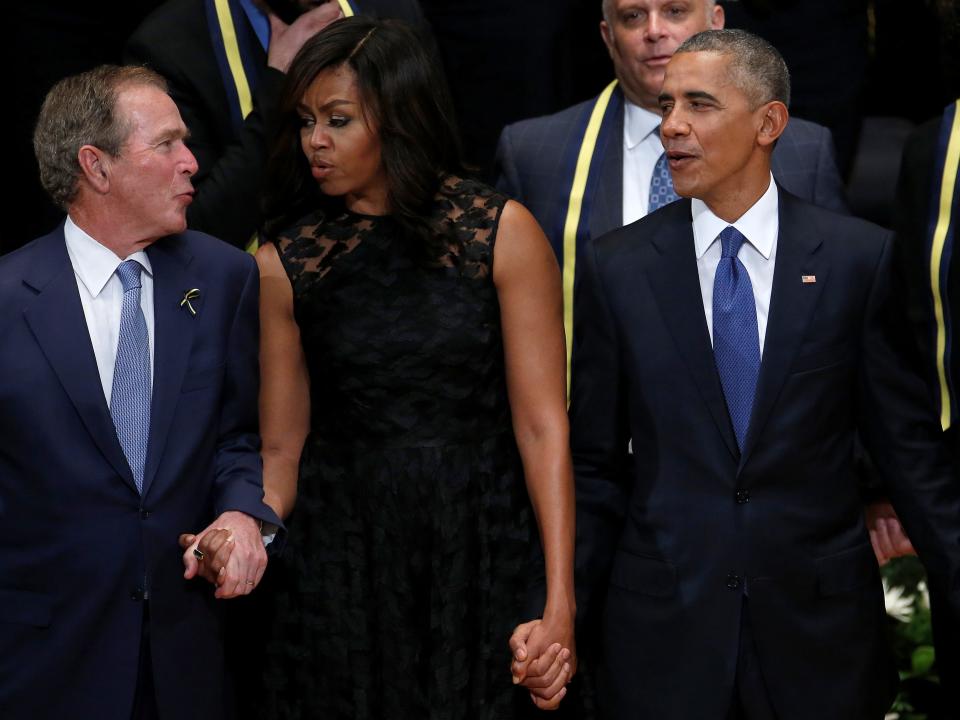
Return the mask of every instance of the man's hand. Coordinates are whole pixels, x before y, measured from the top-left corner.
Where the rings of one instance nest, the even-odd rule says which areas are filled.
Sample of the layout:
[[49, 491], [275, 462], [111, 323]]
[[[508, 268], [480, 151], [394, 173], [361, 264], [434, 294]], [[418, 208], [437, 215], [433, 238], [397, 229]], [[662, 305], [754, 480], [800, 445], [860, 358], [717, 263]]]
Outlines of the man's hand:
[[268, 13], [271, 31], [267, 62], [268, 66], [286, 73], [294, 57], [307, 40], [334, 21], [343, 17], [339, 4], [334, 0], [329, 0], [301, 15], [291, 24], [287, 24], [272, 12]]
[[872, 546], [878, 562], [882, 567], [893, 558], [917, 554], [905, 532], [891, 504], [885, 500], [868, 505], [865, 512], [867, 525]]
[[577, 662], [571, 621], [556, 623], [548, 621], [545, 616], [544, 620], [534, 620], [517, 626], [510, 639], [509, 644], [513, 657], [511, 668], [514, 684], [521, 684], [530, 691], [531, 699], [538, 708], [544, 710], [556, 710], [566, 694], [566, 685], [575, 674]]
[[[244, 513], [236, 511], [227, 511], [194, 537], [193, 542], [185, 546], [181, 535], [181, 547], [186, 547], [183, 557], [186, 578], [194, 577], [201, 569], [193, 551], [200, 548], [206, 564], [209, 557], [204, 547], [212, 549], [217, 567], [215, 598], [226, 599], [248, 594], [255, 588], [262, 578], [267, 562], [267, 556], [263, 543], [258, 522]], [[219, 543], [216, 538], [207, 539], [208, 534], [215, 533], [219, 535], [222, 530], [227, 535]], [[213, 572], [212, 564], [206, 571]]]
[[[230, 531], [225, 529], [215, 529], [208, 532], [200, 539], [194, 534], [187, 533], [179, 535], [179, 546], [186, 551], [183, 559], [185, 567], [184, 578], [189, 579], [198, 576], [202, 577], [212, 584], [220, 586], [227, 563], [234, 547], [233, 541]], [[194, 548], [203, 556], [199, 559], [194, 552]]]

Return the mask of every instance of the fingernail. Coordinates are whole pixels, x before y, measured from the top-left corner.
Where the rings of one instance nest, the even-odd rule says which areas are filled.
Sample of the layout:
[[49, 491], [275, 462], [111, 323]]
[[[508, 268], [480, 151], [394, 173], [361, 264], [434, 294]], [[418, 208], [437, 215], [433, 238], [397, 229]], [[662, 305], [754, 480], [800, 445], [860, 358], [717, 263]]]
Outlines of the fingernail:
[[516, 659], [521, 661], [525, 659], [526, 655], [526, 651], [522, 648], [520, 648], [515, 652]]
[[514, 685], [519, 684], [520, 680], [520, 678], [516, 675], [512, 675], [512, 681]]
[[561, 698], [565, 696], [567, 692], [567, 688], [563, 687], [559, 692], [558, 694], [558, 698]]
[[571, 668], [570, 669], [570, 665], [567, 663], [565, 663], [563, 667], [563, 671], [566, 673], [569, 673]]

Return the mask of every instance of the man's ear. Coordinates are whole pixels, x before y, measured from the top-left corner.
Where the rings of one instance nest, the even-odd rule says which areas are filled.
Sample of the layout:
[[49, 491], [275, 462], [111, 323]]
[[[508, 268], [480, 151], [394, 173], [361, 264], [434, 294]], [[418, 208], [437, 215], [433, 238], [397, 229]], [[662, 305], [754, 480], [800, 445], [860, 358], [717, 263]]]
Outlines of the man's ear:
[[765, 104], [758, 109], [761, 113], [761, 122], [757, 139], [758, 143], [762, 146], [772, 145], [783, 133], [789, 120], [789, 114], [786, 105], [779, 101], [772, 101]]
[[723, 29], [725, 26], [725, 13], [723, 7], [719, 4], [715, 4], [711, 10], [710, 21], [711, 29]]
[[609, 53], [612, 54], [614, 49], [613, 44], [613, 39], [611, 30], [606, 20], [601, 20], [599, 26], [603, 42]]
[[102, 194], [106, 193], [109, 189], [110, 180], [108, 163], [106, 153], [97, 147], [90, 145], [83, 145], [78, 152], [78, 161], [84, 177], [94, 190]]

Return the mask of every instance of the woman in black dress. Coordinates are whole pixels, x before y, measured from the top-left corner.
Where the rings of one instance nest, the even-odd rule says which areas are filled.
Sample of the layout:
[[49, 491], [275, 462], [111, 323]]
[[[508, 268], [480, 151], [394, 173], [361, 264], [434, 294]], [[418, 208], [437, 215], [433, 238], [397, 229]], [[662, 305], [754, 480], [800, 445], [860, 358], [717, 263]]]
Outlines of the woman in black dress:
[[[281, 102], [280, 139], [269, 170], [266, 239], [256, 256], [261, 270], [261, 410], [265, 494], [290, 529], [286, 550], [278, 562], [283, 578], [269, 659], [267, 713], [286, 718], [478, 718], [504, 720], [558, 704], [576, 667], [573, 636], [573, 493], [565, 408], [565, 361], [559, 272], [552, 251], [532, 216], [520, 205], [459, 173], [457, 146], [445, 84], [413, 32], [398, 22], [352, 18], [335, 23], [307, 43], [291, 65]], [[514, 625], [533, 616], [536, 621], [515, 678], [535, 687], [529, 692], [510, 683], [507, 641]]]

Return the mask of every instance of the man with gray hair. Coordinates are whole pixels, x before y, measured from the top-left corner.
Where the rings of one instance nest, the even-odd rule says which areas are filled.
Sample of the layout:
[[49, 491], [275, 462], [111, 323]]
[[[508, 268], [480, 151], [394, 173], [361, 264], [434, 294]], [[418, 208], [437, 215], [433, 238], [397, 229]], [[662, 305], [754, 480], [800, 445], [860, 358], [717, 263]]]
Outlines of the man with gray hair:
[[[258, 348], [258, 275], [252, 257], [211, 237], [185, 230], [196, 162], [184, 143], [187, 131], [161, 77], [147, 69], [104, 66], [60, 81], [46, 96], [33, 140], [43, 185], [68, 214], [61, 227], [0, 259], [0, 302], [7, 310], [0, 321], [0, 511], [6, 539], [0, 545], [0, 714], [6, 720], [41, 720], [73, 717], [103, 720], [209, 719], [226, 717], [223, 649], [215, 600], [248, 594], [258, 584], [267, 563], [260, 528], [280, 522], [263, 500], [257, 428]], [[198, 574], [217, 585], [214, 591], [189, 580]]]
[[901, 352], [891, 340], [890, 234], [877, 226], [806, 203], [777, 184], [770, 170], [773, 149], [788, 124], [789, 77], [782, 59], [770, 44], [743, 31], [712, 30], [686, 40], [669, 61], [658, 98], [663, 142], [676, 191], [683, 199], [593, 242], [583, 254], [577, 297], [570, 418], [577, 493], [578, 604], [603, 597], [599, 697], [606, 718], [790, 720], [881, 720], [895, 695], [897, 676], [885, 635], [884, 597], [852, 470], [854, 438], [859, 431], [888, 483], [893, 500], [929, 570], [950, 587], [953, 610], [960, 605], [960, 493], [921, 379], [906, 372]]
[[[529, 207], [550, 240], [564, 273], [564, 302], [569, 339], [573, 321], [573, 286], [578, 255], [587, 241], [642, 217], [676, 198], [659, 132], [660, 113], [657, 101], [667, 62], [682, 42], [697, 32], [724, 27], [724, 9], [713, 0], [603, 0], [600, 32], [612, 61], [616, 79], [597, 97], [549, 116], [524, 120], [506, 127], [501, 134], [496, 156], [497, 188]], [[772, 156], [773, 176], [790, 192], [821, 206], [840, 211], [846, 211], [842, 181], [837, 170], [831, 135], [825, 127], [793, 118]]]

